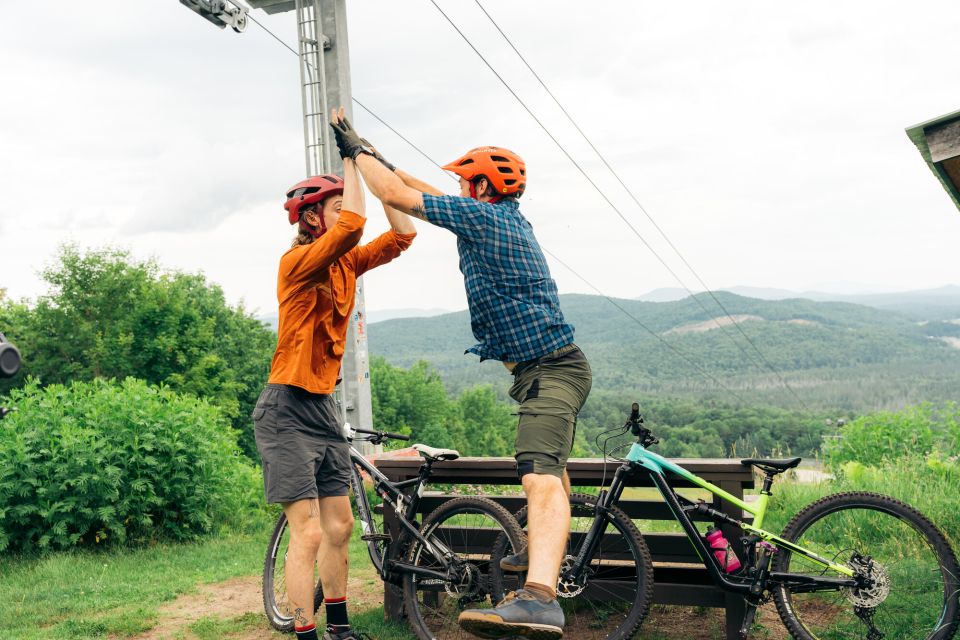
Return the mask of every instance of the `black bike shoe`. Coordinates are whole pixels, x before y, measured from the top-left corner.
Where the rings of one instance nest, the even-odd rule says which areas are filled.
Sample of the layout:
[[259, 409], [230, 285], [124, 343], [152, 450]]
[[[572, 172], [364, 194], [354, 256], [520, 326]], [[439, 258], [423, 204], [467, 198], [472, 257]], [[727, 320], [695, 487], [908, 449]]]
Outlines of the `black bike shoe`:
[[513, 572], [523, 572], [529, 570], [529, 556], [527, 548], [525, 547], [519, 554], [502, 558], [500, 561], [500, 568], [503, 570]]
[[512, 592], [494, 609], [466, 610], [459, 615], [459, 626], [465, 631], [483, 639], [495, 639], [518, 636], [531, 640], [558, 640], [562, 638], [565, 621], [564, 615], [556, 599], [545, 604], [523, 589]]
[[365, 633], [359, 632], [352, 628], [351, 630], [341, 634], [332, 634], [328, 631], [323, 635], [322, 640], [373, 640]]

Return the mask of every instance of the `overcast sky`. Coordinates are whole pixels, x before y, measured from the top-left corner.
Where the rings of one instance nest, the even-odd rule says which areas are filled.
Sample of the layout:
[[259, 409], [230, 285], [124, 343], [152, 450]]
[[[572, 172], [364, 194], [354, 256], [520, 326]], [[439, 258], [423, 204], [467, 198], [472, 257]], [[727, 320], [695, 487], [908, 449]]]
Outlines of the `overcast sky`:
[[[956, 58], [960, 3], [945, 2], [817, 2], [584, 2], [480, 0], [710, 288], [744, 285], [802, 289], [828, 281], [850, 281], [906, 290], [958, 283], [960, 216], [903, 131], [905, 127], [960, 108], [960, 83], [948, 61]], [[45, 291], [36, 274], [64, 239], [92, 247], [115, 242], [176, 269], [202, 270], [236, 302], [273, 314], [277, 263], [293, 235], [282, 208], [284, 191], [304, 177], [299, 76], [296, 57], [253, 23], [244, 34], [221, 31], [172, 0], [83, 3], [61, 1], [4, 3], [0, 34], [0, 284], [14, 297], [36, 297]], [[442, 164], [481, 144], [509, 147], [526, 159], [530, 180], [521, 204], [542, 245], [610, 295], [627, 297], [678, 284], [451, 28], [428, 0], [349, 0], [352, 87], [357, 98]], [[556, 108], [473, 2], [441, 0], [444, 8], [661, 256], [692, 289], [701, 287]], [[418, 222], [419, 237], [402, 259], [367, 276], [367, 306], [374, 310], [408, 307], [462, 309], [466, 304], [453, 235]], [[354, 125], [394, 163], [446, 191], [455, 183], [358, 108]], [[254, 15], [293, 47], [296, 41], [293, 13], [268, 16], [257, 10]], [[551, 259], [561, 293], [592, 292], [584, 283]], [[376, 201], [368, 201], [367, 241], [388, 227]]]

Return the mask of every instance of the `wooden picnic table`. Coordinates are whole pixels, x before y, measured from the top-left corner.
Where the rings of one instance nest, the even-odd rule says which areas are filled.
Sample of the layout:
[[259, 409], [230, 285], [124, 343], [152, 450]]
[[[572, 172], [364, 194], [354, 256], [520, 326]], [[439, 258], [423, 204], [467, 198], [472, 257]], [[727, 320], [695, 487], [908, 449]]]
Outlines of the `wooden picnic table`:
[[[642, 532], [653, 558], [655, 581], [653, 603], [660, 604], [725, 608], [727, 639], [737, 639], [745, 611], [743, 595], [726, 593], [714, 585], [705, 567], [684, 533]], [[454, 461], [434, 463], [431, 484], [494, 485], [520, 485], [513, 458], [461, 458]], [[754, 488], [753, 468], [733, 459], [672, 459], [675, 463], [741, 500], [744, 488]], [[633, 520], [675, 520], [664, 500], [621, 499], [617, 506]], [[604, 476], [604, 462], [597, 459], [571, 459], [566, 467], [573, 486], [599, 486]], [[422, 461], [417, 458], [386, 458], [374, 460], [374, 465], [392, 481], [398, 482], [417, 477]], [[402, 599], [385, 584], [384, 598], [385, 614], [393, 620], [402, 617]], [[751, 521], [753, 517], [730, 502], [714, 496], [713, 507], [739, 520]], [[426, 515], [456, 495], [424, 495], [418, 511]], [[486, 496], [501, 504], [513, 514], [526, 505], [525, 496]], [[739, 556], [741, 552], [737, 543], [743, 531], [729, 525], [721, 525], [725, 535]], [[644, 474], [637, 474], [627, 483], [627, 487], [653, 487], [652, 482]], [[674, 474], [668, 474], [668, 479], [674, 488], [697, 488], [694, 484]], [[621, 462], [609, 459], [606, 464], [606, 484], [610, 482]], [[388, 508], [383, 518], [393, 532], [399, 530], [394, 511]], [[694, 520], [707, 520], [704, 516]]]

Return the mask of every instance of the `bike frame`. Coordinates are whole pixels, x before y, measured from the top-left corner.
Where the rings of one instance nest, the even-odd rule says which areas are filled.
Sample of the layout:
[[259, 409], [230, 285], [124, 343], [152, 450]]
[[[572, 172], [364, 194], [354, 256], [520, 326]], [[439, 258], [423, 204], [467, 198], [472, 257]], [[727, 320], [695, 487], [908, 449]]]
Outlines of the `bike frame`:
[[[845, 576], [851, 577], [855, 574], [852, 569], [829, 560], [800, 547], [760, 528], [762, 525], [770, 494], [762, 491], [756, 502], [752, 504], [743, 501], [655, 453], [649, 451], [638, 443], [634, 443], [626, 459], [664, 478], [664, 470], [672, 472], [700, 487], [730, 502], [754, 516], [754, 524], [739, 522], [743, 529], [759, 537], [765, 542], [773, 544], [799, 554], [824, 567]], [[670, 493], [675, 495], [671, 487], [666, 486]], [[659, 483], [658, 487], [663, 495], [664, 490]]]
[[762, 578], [781, 583], [789, 582], [802, 583], [810, 590], [835, 590], [840, 588], [857, 586], [853, 570], [802, 548], [760, 528], [762, 524], [770, 492], [761, 493], [756, 503], [747, 503], [657, 454], [649, 451], [638, 442], [633, 444], [624, 463], [615, 474], [608, 491], [598, 496], [597, 513], [575, 562], [565, 574], [573, 577], [582, 575], [584, 568], [594, 553], [606, 526], [606, 512], [618, 502], [625, 487], [625, 480], [642, 469], [647, 473], [665, 500], [716, 584], [727, 591], [757, 596], [757, 584], [754, 578], [747, 579], [728, 576], [704, 541], [677, 495], [667, 481], [666, 473], [673, 473], [754, 515], [754, 525], [749, 524], [714, 511], [711, 515], [719, 516], [730, 524], [735, 524], [764, 542], [803, 556], [842, 577], [838, 578], [766, 571]]
[[[434, 538], [432, 542], [423, 536], [410, 521], [415, 520], [420, 501], [432, 471], [432, 461], [428, 460], [421, 466], [418, 478], [397, 483], [393, 483], [351, 446], [350, 453], [352, 463], [358, 465], [373, 478], [375, 489], [383, 499], [383, 508], [394, 508], [397, 520], [405, 532], [423, 545], [438, 561], [448, 573], [443, 573], [425, 568], [400, 562], [396, 558], [401, 548], [402, 533], [397, 531], [384, 554], [383, 562], [379, 569], [383, 580], [388, 581], [390, 572], [411, 573], [445, 581], [449, 580], [453, 564], [449, 560], [456, 557], [450, 549]], [[372, 511], [365, 491], [358, 487], [354, 491], [364, 535], [371, 534], [369, 524], [372, 520]], [[417, 490], [408, 495], [402, 490], [415, 486]], [[372, 551], [367, 547], [376, 566]]]

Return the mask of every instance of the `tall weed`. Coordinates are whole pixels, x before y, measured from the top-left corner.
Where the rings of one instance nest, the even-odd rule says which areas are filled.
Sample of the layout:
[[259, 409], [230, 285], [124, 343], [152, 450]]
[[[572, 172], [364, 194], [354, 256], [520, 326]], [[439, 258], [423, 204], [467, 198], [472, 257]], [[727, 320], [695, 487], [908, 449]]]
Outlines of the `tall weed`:
[[93, 546], [163, 538], [191, 539], [210, 531], [219, 518], [240, 518], [251, 506], [263, 504], [258, 472], [240, 458], [236, 434], [218, 408], [207, 402], [131, 378], [119, 384], [101, 379], [40, 388], [34, 379], [1, 403], [20, 410], [0, 422], [0, 550], [63, 549], [76, 545]]

